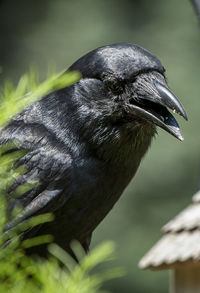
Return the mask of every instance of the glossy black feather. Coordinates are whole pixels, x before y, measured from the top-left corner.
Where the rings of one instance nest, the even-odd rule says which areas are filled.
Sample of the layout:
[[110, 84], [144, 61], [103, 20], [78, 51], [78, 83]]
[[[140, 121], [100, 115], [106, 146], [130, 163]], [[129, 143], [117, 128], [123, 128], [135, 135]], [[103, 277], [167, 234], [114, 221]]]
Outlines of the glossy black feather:
[[[26, 164], [27, 172], [16, 181], [12, 188], [13, 190], [25, 182], [33, 182], [39, 179], [39, 186], [11, 203], [12, 208], [19, 201], [24, 207], [24, 212], [19, 220], [44, 212], [53, 212], [55, 216], [55, 222], [44, 224], [39, 228], [29, 231], [25, 237], [46, 233], [53, 234], [55, 241], [64, 248], [70, 252], [69, 246], [71, 239], [78, 239], [87, 251], [91, 235], [93, 231], [111, 209], [135, 174], [141, 160], [148, 148], [155, 131], [155, 125], [128, 113], [121, 103], [123, 99], [132, 94], [130, 86], [138, 75], [155, 71], [155, 77], [162, 81], [164, 70], [159, 60], [147, 51], [135, 45], [129, 44], [118, 44], [99, 48], [87, 54], [72, 65], [69, 70], [78, 70], [82, 72], [83, 78], [73, 86], [54, 92], [50, 94], [26, 109], [11, 122], [1, 133], [1, 144], [13, 140], [17, 141], [19, 149], [25, 149], [29, 151], [17, 164]], [[45, 255], [45, 247], [38, 247], [35, 252]], [[120, 91], [116, 92], [111, 86], [120, 84]], [[13, 222], [5, 227], [9, 229]]]

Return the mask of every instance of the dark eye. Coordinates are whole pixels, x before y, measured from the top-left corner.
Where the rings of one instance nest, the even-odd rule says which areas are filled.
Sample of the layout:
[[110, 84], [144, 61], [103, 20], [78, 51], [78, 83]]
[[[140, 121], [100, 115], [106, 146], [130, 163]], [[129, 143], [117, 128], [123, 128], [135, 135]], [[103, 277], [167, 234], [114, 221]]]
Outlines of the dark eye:
[[108, 77], [104, 79], [104, 83], [107, 89], [114, 94], [118, 95], [122, 93], [124, 89], [124, 85], [122, 80], [118, 80], [115, 78], [110, 78], [113, 76], [108, 76]]
[[122, 90], [120, 85], [118, 84], [113, 84], [111, 87], [112, 92], [114, 93], [118, 93]]

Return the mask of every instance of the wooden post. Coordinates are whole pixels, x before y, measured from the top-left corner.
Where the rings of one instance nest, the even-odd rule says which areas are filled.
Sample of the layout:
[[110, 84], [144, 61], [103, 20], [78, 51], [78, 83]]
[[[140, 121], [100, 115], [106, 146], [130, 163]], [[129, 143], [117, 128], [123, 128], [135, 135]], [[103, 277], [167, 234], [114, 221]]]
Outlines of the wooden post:
[[200, 266], [187, 266], [185, 267], [176, 268], [171, 272], [170, 281], [170, 293], [200, 293]]
[[173, 270], [169, 270], [169, 293], [175, 293], [175, 273], [174, 268]]

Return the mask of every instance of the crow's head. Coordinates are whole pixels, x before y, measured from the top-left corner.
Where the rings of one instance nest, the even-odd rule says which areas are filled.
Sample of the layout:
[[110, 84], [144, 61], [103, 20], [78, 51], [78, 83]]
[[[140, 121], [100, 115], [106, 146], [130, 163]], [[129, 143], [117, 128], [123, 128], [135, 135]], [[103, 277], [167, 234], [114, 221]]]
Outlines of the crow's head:
[[164, 68], [158, 59], [146, 50], [134, 44], [129, 44], [124, 43], [101, 47], [90, 52], [81, 58], [72, 65], [68, 70], [77, 70], [81, 72], [82, 78], [79, 83], [79, 95], [77, 95], [80, 99], [80, 91], [82, 96], [88, 102], [93, 112], [102, 113], [111, 119], [113, 123], [129, 123], [136, 120], [139, 124], [145, 123], [153, 126], [157, 125], [164, 129], [179, 139], [183, 140], [178, 124], [174, 117], [168, 110], [168, 108], [184, 117], [187, 121], [187, 117], [183, 107], [179, 101], [169, 89], [166, 83], [164, 72]]

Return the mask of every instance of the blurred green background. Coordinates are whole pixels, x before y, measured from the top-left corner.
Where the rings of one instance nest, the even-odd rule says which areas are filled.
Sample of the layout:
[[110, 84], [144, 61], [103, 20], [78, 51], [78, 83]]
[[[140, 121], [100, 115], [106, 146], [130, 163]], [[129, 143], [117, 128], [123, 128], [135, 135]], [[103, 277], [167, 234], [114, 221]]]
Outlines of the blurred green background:
[[30, 0], [0, 0], [0, 64], [3, 68], [1, 83], [6, 77], [15, 81], [35, 63], [43, 77], [46, 72], [49, 63], [55, 63], [58, 71], [66, 68], [82, 55], [92, 49], [102, 45], [120, 42], [129, 42], [136, 43], [146, 48], [159, 57], [165, 67], [170, 88], [181, 100], [187, 111], [189, 123], [178, 117], [185, 140], [183, 144], [160, 129], [158, 134], [140, 167], [135, 178], [128, 187], [112, 211], [94, 233], [92, 246], [106, 239], [113, 239], [117, 245], [117, 263], [126, 269], [126, 276], [118, 280], [111, 281], [105, 285], [105, 289], [109, 289], [115, 293], [143, 293], [152, 292], [163, 293], [168, 291], [168, 271], [159, 272], [143, 271], [138, 268], [138, 261], [161, 236], [160, 229], [163, 225], [191, 202], [191, 196], [200, 188], [200, 154], [199, 121], [200, 99], [199, 101], [200, 73], [200, 28], [189, 0], [170, 0], [166, 1], [130, 0], [117, 1], [111, 0], [56, 0]]

